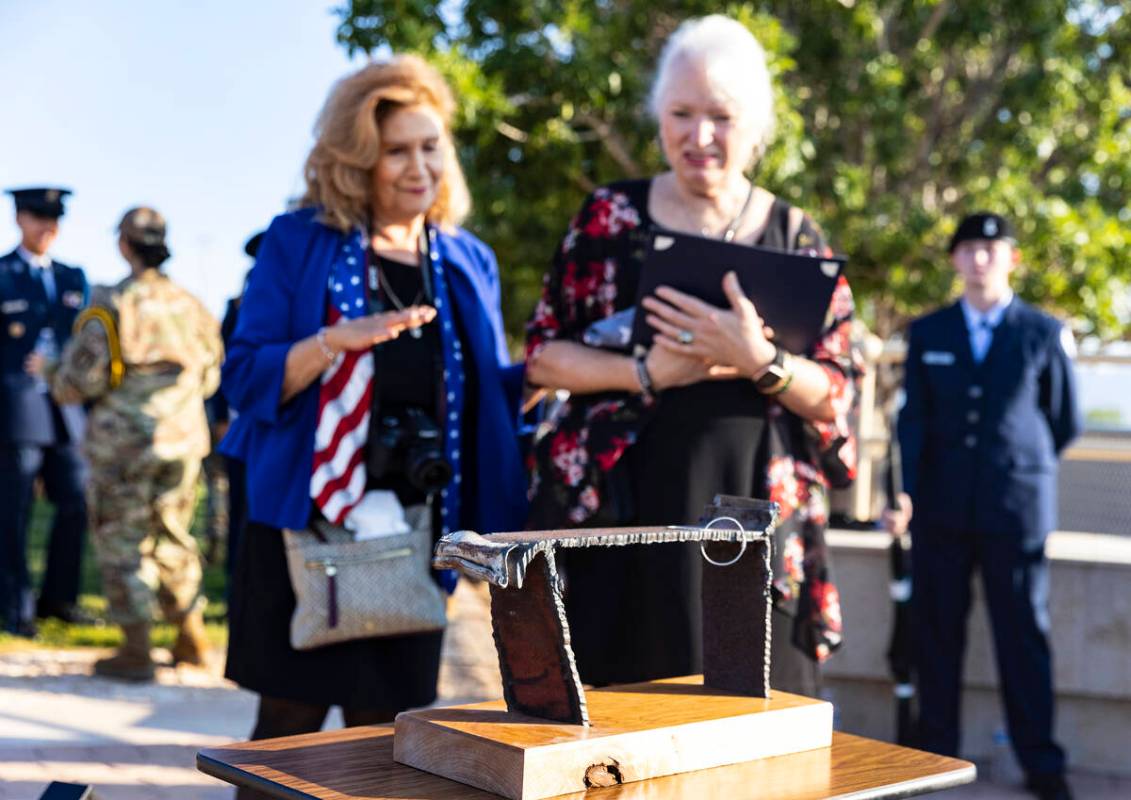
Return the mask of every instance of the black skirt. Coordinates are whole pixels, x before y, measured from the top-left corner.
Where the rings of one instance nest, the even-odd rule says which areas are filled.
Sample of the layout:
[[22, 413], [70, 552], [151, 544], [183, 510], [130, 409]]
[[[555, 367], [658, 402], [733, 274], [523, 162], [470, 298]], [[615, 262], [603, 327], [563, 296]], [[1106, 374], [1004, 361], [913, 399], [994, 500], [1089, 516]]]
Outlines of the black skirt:
[[290, 624], [296, 600], [289, 580], [281, 530], [250, 521], [239, 547], [230, 593], [228, 654], [225, 676], [241, 686], [265, 696], [313, 704], [341, 706], [348, 709], [396, 711], [427, 705], [435, 700], [443, 632], [357, 640], [299, 652], [289, 644]]
[[[769, 443], [766, 400], [749, 381], [709, 381], [661, 392], [658, 405], [647, 413], [638, 437], [603, 483], [602, 507], [585, 526], [693, 524], [717, 492], [766, 499]], [[700, 588], [703, 562], [697, 546], [668, 544], [617, 548], [572, 548], [558, 551], [558, 563], [566, 577], [566, 607], [574, 653], [582, 681], [594, 684], [626, 683], [701, 672], [702, 664]], [[610, 238], [604, 229], [592, 235], [581, 230], [572, 253], [557, 266], [564, 269], [590, 261], [613, 264], [616, 310], [627, 308], [637, 293], [649, 232], [658, 228], [647, 212], [651, 179], [617, 182], [610, 189], [627, 197], [627, 206], [639, 215], [640, 226]], [[808, 694], [813, 683], [783, 678], [780, 670], [802, 678], [813, 673], [813, 664], [788, 640], [792, 619], [775, 612], [773, 686], [788, 690], [795, 685]], [[825, 248], [820, 234], [807, 219], [794, 241], [789, 241], [790, 205], [776, 199], [759, 245], [776, 249]], [[533, 500], [531, 528], [574, 527], [567, 504], [577, 504], [577, 495], [544, 485]], [[597, 317], [580, 299], [563, 298], [558, 276], [551, 281], [565, 310], [559, 309], [560, 337], [573, 338]], [[584, 413], [584, 405], [618, 397], [609, 392], [571, 401], [575, 414]], [[571, 417], [570, 433], [578, 433], [591, 424]], [[552, 465], [539, 463], [539, 471], [549, 481], [554, 473]], [[617, 431], [623, 434], [636, 426], [621, 422]], [[595, 212], [584, 208], [582, 224]]]
[[[697, 544], [668, 544], [604, 548], [575, 548], [558, 552], [567, 583], [565, 602], [573, 647], [582, 682], [598, 685], [635, 682], [702, 672], [701, 578], [703, 561]], [[627, 525], [695, 524], [716, 493], [761, 497], [765, 495], [761, 453], [765, 423], [765, 401], [749, 381], [704, 382], [664, 392], [649, 423], [624, 457], [634, 510]]]

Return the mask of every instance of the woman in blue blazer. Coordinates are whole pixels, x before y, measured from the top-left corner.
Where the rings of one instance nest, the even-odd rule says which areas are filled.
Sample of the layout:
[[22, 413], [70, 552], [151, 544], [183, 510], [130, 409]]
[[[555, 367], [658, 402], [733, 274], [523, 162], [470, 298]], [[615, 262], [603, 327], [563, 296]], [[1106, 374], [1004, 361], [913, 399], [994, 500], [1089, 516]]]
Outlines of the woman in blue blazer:
[[[417, 57], [400, 56], [350, 74], [333, 89], [316, 128], [317, 140], [305, 166], [307, 189], [299, 210], [276, 217], [262, 241], [223, 373], [223, 391], [238, 414], [221, 449], [246, 462], [250, 523], [237, 557], [231, 593], [227, 677], [261, 695], [254, 739], [319, 730], [330, 705], [341, 705], [347, 725], [390, 720], [397, 712], [435, 699], [441, 636], [437, 633], [356, 640], [298, 652], [289, 645], [289, 623], [296, 603], [287, 572], [281, 529], [304, 530], [317, 517], [341, 525], [366, 490], [393, 491], [406, 509], [430, 508], [434, 536], [463, 527], [483, 532], [520, 529], [526, 512], [524, 475], [516, 435], [522, 368], [510, 366], [502, 327], [497, 263], [490, 248], [455, 225], [468, 211], [467, 192], [450, 137], [451, 93], [438, 73]], [[442, 432], [442, 458], [451, 474], [419, 475], [395, 458], [387, 467], [375, 466], [374, 449], [389, 447], [390, 417], [405, 427], [434, 426]], [[436, 575], [451, 590], [451, 575]]]

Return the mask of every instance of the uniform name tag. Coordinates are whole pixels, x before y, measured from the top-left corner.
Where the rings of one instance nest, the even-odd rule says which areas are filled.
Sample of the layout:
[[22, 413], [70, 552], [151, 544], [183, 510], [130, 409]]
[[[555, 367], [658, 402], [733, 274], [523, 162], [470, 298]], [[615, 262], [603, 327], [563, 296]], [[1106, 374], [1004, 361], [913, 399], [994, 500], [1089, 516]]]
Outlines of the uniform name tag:
[[954, 353], [942, 351], [925, 351], [922, 355], [922, 363], [930, 365], [952, 365], [956, 362]]
[[27, 310], [29, 306], [28, 300], [22, 299], [16, 299], [3, 302], [0, 306], [0, 313], [11, 314], [20, 313]]
[[62, 294], [62, 301], [64, 305], [70, 308], [78, 308], [82, 306], [84, 298], [83, 292], [79, 291], [67, 291]]

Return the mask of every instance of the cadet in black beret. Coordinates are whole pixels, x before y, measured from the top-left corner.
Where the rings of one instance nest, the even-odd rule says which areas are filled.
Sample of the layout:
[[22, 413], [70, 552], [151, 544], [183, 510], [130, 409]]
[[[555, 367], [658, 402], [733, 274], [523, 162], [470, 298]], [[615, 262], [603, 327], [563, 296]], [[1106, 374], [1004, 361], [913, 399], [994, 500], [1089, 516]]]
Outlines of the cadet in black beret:
[[[0, 616], [7, 631], [27, 635], [34, 632], [33, 615], [81, 622], [83, 616], [76, 606], [86, 515], [83, 484], [85, 467], [79, 451], [84, 415], [80, 405], [58, 405], [50, 398], [42, 372], [45, 364], [60, 353], [71, 333], [72, 324], [89, 297], [88, 285], [83, 270], [58, 262], [48, 253], [57, 237], [68, 189], [56, 187], [31, 187], [6, 190], [13, 197], [21, 239], [18, 248], [0, 258]], [[44, 579], [38, 602], [33, 605], [25, 551], [27, 529], [32, 505], [32, 486], [39, 476], [55, 509]]]
[[1071, 333], [1057, 320], [1015, 297], [1008, 281], [1021, 259], [1011, 224], [999, 215], [982, 211], [964, 218], [949, 244], [951, 262], [964, 284], [960, 301], [911, 323], [905, 369], [905, 402], [897, 420], [906, 494], [900, 497], [900, 511], [887, 514], [888, 529], [900, 534], [910, 522], [912, 546], [913, 611], [916, 623], [921, 748], [947, 755], [958, 755], [963, 657], [972, 572], [978, 568], [988, 609], [1011, 745], [1027, 776], [1027, 788], [1042, 800], [1065, 800], [1071, 796], [1064, 778], [1065, 754], [1053, 738], [1053, 690], [1048, 631], [1048, 565], [1044, 553], [1045, 539], [1056, 523], [1057, 457], [1081, 429], [1073, 370]]

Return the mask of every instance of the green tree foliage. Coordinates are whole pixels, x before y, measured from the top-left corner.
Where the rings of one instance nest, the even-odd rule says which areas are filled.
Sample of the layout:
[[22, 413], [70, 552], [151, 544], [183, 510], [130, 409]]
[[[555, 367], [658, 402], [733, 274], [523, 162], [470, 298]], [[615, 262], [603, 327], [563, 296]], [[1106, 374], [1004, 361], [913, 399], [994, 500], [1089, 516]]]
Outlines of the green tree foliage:
[[745, 23], [765, 46], [778, 90], [778, 138], [753, 175], [761, 184], [809, 210], [850, 260], [850, 276], [868, 319], [884, 334], [909, 315], [938, 304], [954, 290], [945, 250], [948, 237], [962, 214], [980, 208], [996, 209], [1018, 221], [1025, 263], [1015, 283], [1025, 297], [1077, 320], [1081, 332], [1109, 337], [1123, 333], [1131, 275], [1131, 204], [1131, 3], [1071, 0], [828, 0], [731, 3], [674, 0], [353, 0], [340, 8], [339, 41], [352, 52], [416, 51], [432, 59], [452, 81], [461, 102], [458, 135], [476, 206], [471, 226], [495, 247], [504, 266], [505, 310], [511, 331], [517, 333], [532, 306], [554, 247], [584, 195], [600, 183], [664, 169], [646, 99], [654, 65], [665, 38], [685, 18], [722, 11]]

